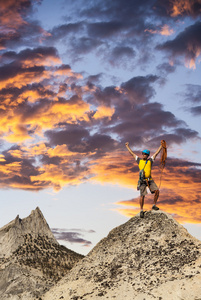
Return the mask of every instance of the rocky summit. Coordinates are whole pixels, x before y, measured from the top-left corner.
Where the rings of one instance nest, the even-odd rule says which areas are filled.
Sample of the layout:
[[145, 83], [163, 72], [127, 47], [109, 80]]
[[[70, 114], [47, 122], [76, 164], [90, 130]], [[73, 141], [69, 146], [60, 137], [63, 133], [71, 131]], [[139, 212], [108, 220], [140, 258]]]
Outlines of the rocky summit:
[[185, 228], [178, 223], [169, 215], [161, 211], [147, 211], [144, 220], [137, 215], [124, 224], [112, 230], [106, 238], [102, 239], [86, 257], [81, 260], [61, 280], [42, 297], [43, 300], [84, 300], [91, 299], [146, 300], [152, 299], [163, 300], [201, 300], [201, 242], [190, 235]]
[[2, 300], [7, 299], [14, 300], [23, 299], [21, 300], [41, 299], [41, 295], [45, 292], [67, 273], [83, 256], [72, 251], [63, 246], [59, 245], [51, 231], [42, 213], [39, 208], [35, 208], [27, 218], [21, 219], [17, 215], [16, 219], [11, 222], [0, 229], [0, 299]]

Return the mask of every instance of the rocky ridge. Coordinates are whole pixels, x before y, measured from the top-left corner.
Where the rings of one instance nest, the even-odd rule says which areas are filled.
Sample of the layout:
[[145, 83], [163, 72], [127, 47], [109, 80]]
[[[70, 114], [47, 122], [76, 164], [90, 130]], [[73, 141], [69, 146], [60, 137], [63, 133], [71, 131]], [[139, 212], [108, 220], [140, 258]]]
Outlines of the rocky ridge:
[[74, 252], [59, 244], [52, 233], [40, 209], [37, 207], [27, 218], [21, 219], [17, 215], [16, 219], [11, 222], [0, 229], [0, 299], [11, 299], [15, 300], [20, 299], [26, 300], [35, 299], [40, 299], [40, 296], [52, 286], [68, 272], [83, 256]]
[[150, 211], [145, 214], [144, 220], [137, 215], [124, 224], [112, 230], [106, 238], [102, 239], [86, 257], [82, 260], [62, 279], [41, 298], [45, 300], [57, 300], [61, 299], [66, 300], [110, 299], [145, 300], [153, 299], [162, 300], [201, 300], [201, 242], [190, 235], [185, 228], [178, 223], [169, 215], [161, 211], [156, 212]]

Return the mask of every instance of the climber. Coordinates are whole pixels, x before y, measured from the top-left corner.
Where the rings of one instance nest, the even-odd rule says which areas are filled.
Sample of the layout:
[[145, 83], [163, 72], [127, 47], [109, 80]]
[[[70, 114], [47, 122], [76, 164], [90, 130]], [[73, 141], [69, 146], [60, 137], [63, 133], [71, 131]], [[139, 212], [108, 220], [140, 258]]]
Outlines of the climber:
[[159, 209], [156, 205], [156, 203], [159, 197], [159, 189], [154, 181], [151, 176], [151, 171], [152, 165], [155, 159], [160, 152], [163, 147], [163, 145], [165, 141], [163, 139], [160, 146], [151, 158], [148, 159], [150, 152], [149, 150], [143, 150], [142, 153], [143, 158], [141, 159], [130, 149], [128, 141], [126, 144], [125, 142], [125, 144], [128, 150], [137, 162], [139, 167], [140, 173], [139, 172], [140, 177], [138, 183], [137, 189], [140, 190], [140, 209], [141, 209], [140, 213], [140, 217], [144, 219], [144, 214], [145, 212], [143, 211], [144, 201], [145, 196], [147, 193], [147, 186], [154, 195], [154, 203], [152, 207], [153, 210], [159, 210]]

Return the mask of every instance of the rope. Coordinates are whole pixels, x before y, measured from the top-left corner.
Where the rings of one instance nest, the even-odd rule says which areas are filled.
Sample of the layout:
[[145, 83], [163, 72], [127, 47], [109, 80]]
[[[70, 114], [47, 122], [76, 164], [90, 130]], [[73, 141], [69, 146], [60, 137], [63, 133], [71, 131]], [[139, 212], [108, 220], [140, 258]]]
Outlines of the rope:
[[160, 165], [159, 167], [161, 171], [160, 179], [159, 188], [160, 189], [162, 177], [162, 173], [165, 167], [167, 156], [167, 146], [165, 140], [161, 140], [162, 151], [161, 154]]

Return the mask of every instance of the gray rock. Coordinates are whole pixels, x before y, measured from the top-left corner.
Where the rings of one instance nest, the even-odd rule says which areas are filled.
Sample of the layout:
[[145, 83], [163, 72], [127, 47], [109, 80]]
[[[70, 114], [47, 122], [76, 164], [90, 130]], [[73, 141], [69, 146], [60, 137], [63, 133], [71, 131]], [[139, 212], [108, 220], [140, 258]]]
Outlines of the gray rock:
[[106, 238], [102, 239], [86, 257], [82, 260], [60, 281], [43, 296], [43, 300], [51, 300], [64, 299], [68, 300], [79, 299], [116, 299], [120, 300], [125, 299], [129, 300], [146, 299], [177, 300], [175, 299], [191, 300], [199, 298], [201, 294], [200, 276], [201, 266], [201, 242], [190, 235], [185, 228], [178, 223], [169, 215], [161, 211], [150, 211], [145, 213], [145, 218], [141, 219], [138, 214], [123, 225], [117, 227], [110, 232]]
[[22, 299], [24, 300], [37, 299], [67, 273], [83, 256], [74, 252], [59, 244], [52, 233], [40, 209], [37, 207], [27, 218], [21, 219], [17, 216], [15, 220], [12, 221], [0, 229], [0, 300], [6, 299], [15, 300]]

